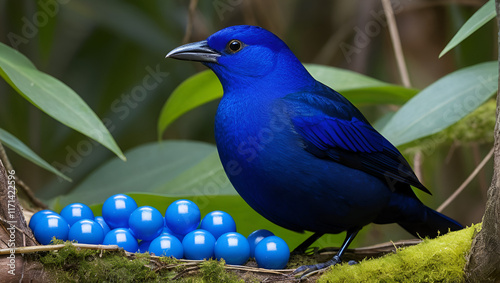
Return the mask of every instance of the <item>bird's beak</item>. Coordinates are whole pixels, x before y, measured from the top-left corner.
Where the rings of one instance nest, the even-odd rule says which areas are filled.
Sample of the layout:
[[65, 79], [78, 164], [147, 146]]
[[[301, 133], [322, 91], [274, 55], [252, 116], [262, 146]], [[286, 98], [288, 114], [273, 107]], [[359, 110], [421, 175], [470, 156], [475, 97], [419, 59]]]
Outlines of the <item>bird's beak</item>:
[[219, 52], [209, 47], [206, 40], [202, 41], [186, 44], [176, 48], [169, 52], [166, 56], [166, 58], [172, 58], [182, 60], [187, 60], [201, 62], [217, 63], [217, 58], [221, 56]]

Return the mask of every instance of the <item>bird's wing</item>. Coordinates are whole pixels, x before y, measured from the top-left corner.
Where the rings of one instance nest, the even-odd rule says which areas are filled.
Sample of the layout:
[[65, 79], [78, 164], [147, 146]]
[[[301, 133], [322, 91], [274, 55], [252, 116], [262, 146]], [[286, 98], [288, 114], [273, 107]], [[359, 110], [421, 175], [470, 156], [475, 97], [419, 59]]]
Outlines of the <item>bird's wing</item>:
[[[407, 162], [401, 154], [392, 144], [373, 128], [360, 112], [352, 104], [339, 94], [326, 86], [322, 86], [319, 92], [295, 93], [283, 98], [291, 108], [290, 118], [296, 131], [303, 140], [306, 150], [321, 158], [327, 158], [352, 168], [358, 169], [387, 181], [392, 189], [396, 188], [396, 182], [402, 182], [414, 186], [426, 192], [430, 193], [420, 182]], [[395, 182], [392, 187], [390, 182]]]

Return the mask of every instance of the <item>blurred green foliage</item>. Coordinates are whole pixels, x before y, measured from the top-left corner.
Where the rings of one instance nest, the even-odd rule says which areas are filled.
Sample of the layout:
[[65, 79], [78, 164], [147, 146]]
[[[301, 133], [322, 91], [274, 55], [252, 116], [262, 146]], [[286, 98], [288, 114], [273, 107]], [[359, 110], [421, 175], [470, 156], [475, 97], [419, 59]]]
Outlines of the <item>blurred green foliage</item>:
[[[73, 0], [0, 0], [0, 41], [18, 50], [30, 59], [39, 70], [59, 79], [78, 93], [103, 122], [123, 151], [127, 153], [144, 144], [157, 141], [157, 123], [162, 107], [170, 94], [182, 81], [203, 69], [199, 64], [164, 60], [165, 53], [186, 41], [197, 41], [224, 27], [236, 24], [256, 24], [270, 30], [282, 38], [302, 62], [333, 66], [354, 71], [387, 83], [396, 84], [400, 81], [382, 7], [378, 1], [322, 1], [288, 0], [266, 1], [262, 0], [242, 1], [216, 0], [200, 1], [190, 19], [188, 9], [189, 1]], [[66, 127], [43, 113], [21, 97], [5, 81], [0, 81], [0, 127], [11, 133], [64, 174], [73, 179], [72, 184], [44, 170], [12, 152], [7, 152], [18, 174], [44, 201], [78, 192], [108, 163], [113, 153], [84, 136]], [[486, 1], [470, 1], [458, 3], [401, 0], [392, 1], [413, 88], [422, 90], [442, 77], [459, 69], [496, 59], [496, 26], [491, 20], [439, 60], [439, 53], [458, 30]], [[407, 157], [413, 157], [415, 152], [422, 152], [416, 166], [422, 172], [423, 183], [432, 190], [433, 196], [419, 195], [426, 204], [435, 208], [454, 191], [476, 166], [492, 145], [491, 136], [482, 135], [476, 140], [469, 136], [447, 134], [447, 139], [434, 139], [430, 149], [420, 150], [416, 144], [407, 145], [413, 149]], [[197, 108], [173, 122], [163, 135], [163, 139], [195, 140], [213, 143], [213, 119], [217, 105], [216, 101]], [[480, 221], [484, 210], [485, 193], [492, 171], [486, 168], [460, 197], [444, 212], [465, 224]], [[410, 237], [402, 229], [392, 226], [371, 225], [358, 240], [360, 245]], [[384, 124], [399, 109], [399, 105], [373, 102], [360, 107], [370, 121]], [[101, 199], [109, 193], [103, 183], [95, 182], [90, 198]], [[478, 121], [490, 121], [491, 108], [478, 114]], [[493, 130], [489, 122], [477, 124], [481, 133]], [[262, 228], [252, 226], [251, 220], [242, 223], [244, 231]], [[122, 177], [109, 175], [108, 183], [117, 184]], [[134, 190], [137, 194], [147, 189], [138, 184]], [[181, 157], [173, 156], [163, 161], [168, 164]], [[303, 235], [293, 241], [303, 240]], [[140, 166], [132, 163], [126, 166]]]

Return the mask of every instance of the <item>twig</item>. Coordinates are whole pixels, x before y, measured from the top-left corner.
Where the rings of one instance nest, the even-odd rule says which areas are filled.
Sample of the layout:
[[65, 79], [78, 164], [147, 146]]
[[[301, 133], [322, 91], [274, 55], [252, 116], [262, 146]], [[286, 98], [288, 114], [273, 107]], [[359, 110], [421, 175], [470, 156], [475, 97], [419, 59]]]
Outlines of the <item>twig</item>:
[[[403, 240], [395, 242], [388, 242], [374, 245], [370, 246], [351, 249], [347, 249], [345, 253], [353, 253], [365, 256], [371, 256], [376, 255], [382, 253], [388, 253], [396, 251], [398, 248], [416, 245], [423, 241], [420, 239], [413, 239], [409, 240]], [[340, 248], [327, 247], [329, 248], [322, 248], [316, 253], [321, 254], [327, 254], [331, 253], [333, 254], [337, 252]]]
[[468, 177], [452, 195], [438, 207], [436, 211], [440, 212], [446, 208], [465, 188], [474, 178], [480, 171], [493, 155], [494, 150], [493, 147], [490, 151], [481, 162]]
[[393, 10], [391, 4], [390, 0], [382, 0], [383, 9], [387, 19], [389, 28], [389, 31], [394, 49], [396, 59], [401, 78], [402, 82], [405, 87], [410, 87], [411, 85], [409, 78], [407, 67], [405, 62], [397, 27]]
[[8, 171], [12, 171], [13, 169], [12, 164], [11, 164], [9, 159], [1, 142], [0, 143], [0, 158], [3, 162], [6, 170]]
[[198, 264], [197, 266], [191, 267], [184, 270], [180, 272], [175, 276], [171, 279], [174, 280], [175, 280], [185, 275], [190, 272], [199, 270], [201, 268]]
[[[25, 253], [30, 253], [46, 251], [52, 251], [59, 250], [67, 246], [65, 244], [58, 244], [54, 245], [42, 245], [36, 246], [20, 247], [16, 247], [15, 252], [16, 254]], [[100, 245], [82, 244], [72, 243], [72, 245], [78, 248], [85, 249], [101, 250], [114, 251], [119, 251], [123, 249], [115, 245]], [[11, 254], [11, 249], [0, 249], [0, 255]]]
[[272, 270], [260, 268], [251, 267], [245, 266], [229, 265], [225, 265], [225, 269], [244, 271], [248, 271], [256, 273], [262, 273], [271, 274], [282, 275], [286, 273], [290, 273], [294, 271], [294, 269], [282, 269]]
[[188, 19], [187, 23], [186, 30], [184, 37], [182, 41], [185, 45], [189, 41], [192, 33], [193, 27], [194, 18], [196, 10], [197, 4], [198, 4], [198, 0], [190, 0], [189, 8], [188, 13]]

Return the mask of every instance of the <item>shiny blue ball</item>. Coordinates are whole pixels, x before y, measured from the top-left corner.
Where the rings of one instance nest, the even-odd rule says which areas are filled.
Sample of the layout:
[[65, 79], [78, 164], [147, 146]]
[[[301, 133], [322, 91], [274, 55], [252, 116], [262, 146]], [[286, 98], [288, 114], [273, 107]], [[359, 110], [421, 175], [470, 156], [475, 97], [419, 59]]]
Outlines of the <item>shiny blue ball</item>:
[[129, 252], [135, 253], [138, 249], [138, 243], [134, 236], [130, 233], [129, 229], [125, 228], [116, 228], [107, 233], [103, 241], [103, 245], [117, 245], [125, 250]]
[[189, 200], [180, 199], [174, 202], [167, 208], [165, 216], [166, 224], [173, 232], [178, 234], [185, 235], [190, 232], [196, 229], [200, 222], [201, 214], [199, 209], [195, 203]]
[[228, 213], [221, 211], [214, 211], [207, 214], [202, 220], [200, 228], [208, 231], [217, 239], [223, 234], [230, 232], [236, 232], [236, 225], [234, 219]]
[[165, 225], [162, 230], [161, 234], [167, 234], [175, 236], [179, 241], [183, 242], [182, 241], [185, 235], [178, 234], [173, 232], [170, 228], [167, 228], [169, 227]]
[[151, 242], [152, 241], [142, 241], [139, 243], [138, 250], [137, 252], [141, 253], [145, 253], [149, 251], [149, 246]]
[[230, 232], [222, 235], [217, 239], [214, 250], [215, 256], [219, 261], [222, 257], [227, 264], [240, 265], [244, 264], [249, 258], [250, 252], [250, 248], [247, 239], [242, 235], [238, 233], [234, 232]]
[[196, 230], [192, 231], [185, 236], [182, 242], [183, 247], [184, 251], [184, 258], [192, 260], [198, 260], [209, 259], [214, 256], [214, 247], [216, 240], [213, 235], [209, 232], [201, 229]]
[[250, 246], [250, 257], [252, 257], [252, 259], [255, 255], [255, 248], [258, 243], [265, 238], [269, 236], [274, 236], [274, 234], [268, 230], [262, 229], [252, 232], [247, 238]]
[[66, 241], [68, 237], [68, 234], [70, 227], [66, 220], [58, 214], [49, 214], [39, 219], [34, 231], [34, 236], [38, 242], [44, 245], [50, 244], [53, 237], [60, 240]]
[[66, 221], [70, 226], [77, 222], [78, 221], [84, 219], [88, 219], [92, 220], [94, 219], [94, 215], [92, 211], [87, 205], [80, 203], [73, 203], [68, 205], [61, 210], [60, 214]]
[[72, 225], [69, 231], [68, 240], [75, 241], [79, 243], [90, 244], [102, 244], [105, 235], [102, 226], [98, 223], [92, 220], [84, 219], [80, 220]]
[[100, 224], [103, 229], [104, 235], [104, 236], [111, 230], [107, 223], [105, 221], [103, 217], [101, 216], [96, 216], [94, 219], [94, 221]]
[[36, 225], [40, 220], [41, 219], [47, 215], [53, 214], [54, 215], [58, 215], [57, 213], [51, 210], [41, 210], [32, 215], [29, 222], [29, 227], [33, 232], [35, 229]]
[[255, 258], [259, 267], [269, 269], [283, 269], [287, 265], [290, 254], [290, 251], [288, 246], [284, 240], [276, 236], [270, 236], [265, 238], [256, 245], [255, 252]]
[[119, 194], [109, 197], [104, 203], [102, 209], [102, 216], [111, 229], [120, 228], [129, 228], [129, 217], [133, 211], [137, 208], [136, 202], [130, 197], [123, 194]]
[[164, 222], [162, 214], [155, 208], [148, 206], [143, 206], [134, 210], [131, 214], [129, 218], [129, 226], [136, 238], [143, 240], [150, 241], [159, 236], [162, 231], [164, 226]]
[[151, 241], [149, 248], [149, 252], [158, 256], [175, 257], [173, 258], [182, 259], [183, 257], [183, 253], [184, 253], [182, 244], [175, 236], [163, 234]]

